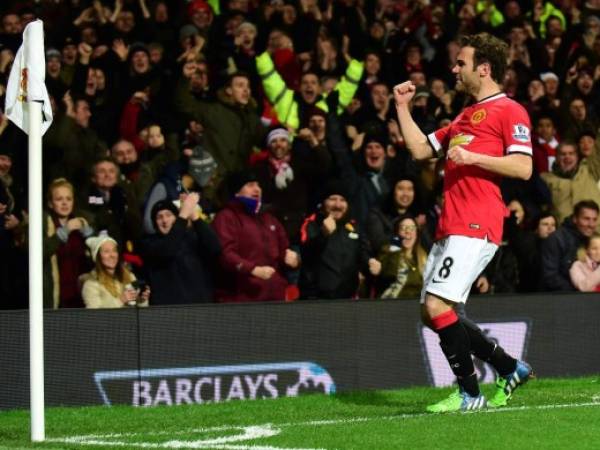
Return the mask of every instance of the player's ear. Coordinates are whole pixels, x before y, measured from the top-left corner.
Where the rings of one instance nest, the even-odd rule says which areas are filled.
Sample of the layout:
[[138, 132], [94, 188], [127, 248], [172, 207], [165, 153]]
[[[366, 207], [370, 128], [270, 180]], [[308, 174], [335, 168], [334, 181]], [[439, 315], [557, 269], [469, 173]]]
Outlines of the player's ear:
[[479, 65], [478, 68], [480, 76], [484, 77], [488, 75], [491, 75], [491, 68], [490, 64], [486, 62]]

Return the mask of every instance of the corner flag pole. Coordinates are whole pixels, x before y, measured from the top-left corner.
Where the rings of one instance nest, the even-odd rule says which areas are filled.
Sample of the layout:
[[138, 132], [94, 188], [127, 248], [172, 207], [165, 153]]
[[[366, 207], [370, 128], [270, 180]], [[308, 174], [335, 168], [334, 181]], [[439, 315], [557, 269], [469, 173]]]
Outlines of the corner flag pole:
[[44, 392], [43, 307], [43, 278], [42, 181], [42, 136], [52, 123], [52, 111], [47, 91], [44, 83], [45, 75], [45, 61], [43, 23], [39, 19], [27, 25], [23, 34], [23, 43], [16, 54], [7, 85], [5, 110], [7, 117], [28, 135], [29, 185], [28, 203], [29, 213], [29, 314], [30, 336], [30, 399], [31, 421], [31, 440], [35, 442], [45, 441]]

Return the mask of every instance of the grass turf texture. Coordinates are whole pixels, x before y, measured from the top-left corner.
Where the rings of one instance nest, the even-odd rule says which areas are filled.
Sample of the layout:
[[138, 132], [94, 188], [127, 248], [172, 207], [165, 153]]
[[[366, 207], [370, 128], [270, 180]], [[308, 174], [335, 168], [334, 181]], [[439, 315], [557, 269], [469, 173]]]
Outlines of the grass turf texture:
[[[29, 443], [29, 411], [0, 411], [0, 449], [57, 448], [65, 449], [194, 448], [264, 450], [289, 449], [355, 449], [359, 450], [414, 449], [600, 449], [600, 377], [575, 379], [550, 379], [534, 380], [518, 389], [508, 407], [483, 412], [434, 415], [423, 412], [426, 405], [443, 398], [450, 393], [450, 389], [419, 388], [389, 391], [358, 392], [331, 396], [317, 395], [271, 400], [243, 401], [215, 404], [144, 408], [122, 407], [51, 408], [46, 411], [46, 436], [49, 442], [34, 444]], [[87, 435], [88, 443], [77, 441], [65, 443], [64, 438]], [[491, 395], [494, 386], [486, 385], [481, 388], [486, 395]], [[103, 445], [89, 445], [92, 439], [100, 441]], [[250, 439], [232, 437], [245, 433]], [[262, 433], [265, 437], [251, 438]]]

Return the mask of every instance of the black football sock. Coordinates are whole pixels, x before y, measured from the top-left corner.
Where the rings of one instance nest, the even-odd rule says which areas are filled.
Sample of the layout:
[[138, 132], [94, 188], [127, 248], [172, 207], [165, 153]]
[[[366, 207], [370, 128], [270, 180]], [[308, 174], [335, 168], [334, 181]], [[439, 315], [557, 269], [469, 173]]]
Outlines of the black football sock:
[[470, 351], [469, 335], [459, 320], [457, 315], [452, 309], [431, 319], [433, 327], [440, 337], [440, 346], [450, 365], [451, 369], [456, 376], [458, 384], [471, 396], [475, 397], [480, 394], [479, 388]]
[[488, 337], [483, 332], [474, 322], [464, 316], [460, 316], [460, 321], [468, 334], [470, 342], [470, 348], [474, 355], [481, 360], [489, 363], [493, 366], [500, 376], [504, 377], [515, 371], [517, 360], [506, 354], [503, 348], [494, 342]]

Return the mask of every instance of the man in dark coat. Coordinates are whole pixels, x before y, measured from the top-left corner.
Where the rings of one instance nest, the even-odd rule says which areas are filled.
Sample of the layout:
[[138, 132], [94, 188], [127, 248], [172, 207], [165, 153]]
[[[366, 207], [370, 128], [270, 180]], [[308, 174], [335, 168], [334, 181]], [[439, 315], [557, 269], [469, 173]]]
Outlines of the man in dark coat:
[[569, 270], [573, 262], [577, 260], [577, 249], [586, 246], [589, 239], [594, 233], [597, 226], [599, 211], [599, 205], [592, 200], [582, 200], [575, 205], [573, 215], [565, 220], [562, 226], [545, 240], [542, 246], [542, 282], [545, 289], [555, 291], [576, 291], [570, 279]]
[[182, 202], [180, 210], [169, 200], [161, 200], [154, 205], [151, 216], [157, 232], [143, 240], [142, 249], [148, 272], [148, 276], [152, 294], [151, 305], [163, 305], [207, 302], [213, 301], [213, 274], [211, 270], [214, 259], [219, 255], [221, 248], [218, 238], [210, 226], [200, 219], [197, 209], [199, 197], [198, 193], [189, 193]]
[[357, 293], [359, 282], [359, 273], [368, 274], [371, 265], [377, 265], [380, 270], [380, 263], [373, 259], [369, 260], [359, 235], [358, 225], [352, 218], [349, 208], [347, 191], [341, 182], [334, 180], [328, 183], [320, 211], [308, 217], [301, 228], [301, 253], [303, 263], [300, 278], [301, 298], [309, 299], [330, 298], [353, 298]]

